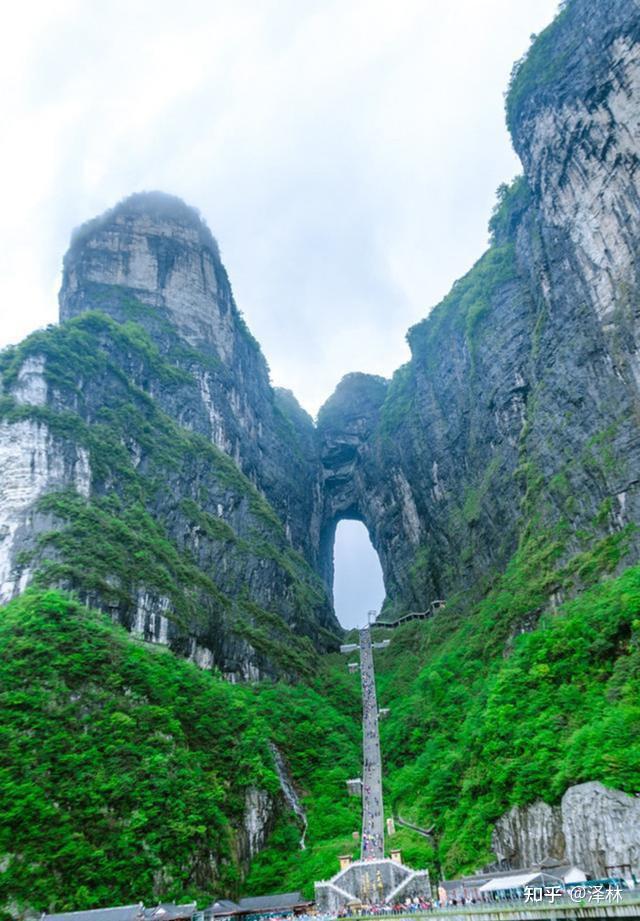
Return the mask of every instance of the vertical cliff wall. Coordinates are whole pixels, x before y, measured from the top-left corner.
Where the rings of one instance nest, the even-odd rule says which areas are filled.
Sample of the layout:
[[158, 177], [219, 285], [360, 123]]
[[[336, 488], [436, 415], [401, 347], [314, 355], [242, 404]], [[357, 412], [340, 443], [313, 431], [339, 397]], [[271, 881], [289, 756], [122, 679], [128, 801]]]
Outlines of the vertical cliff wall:
[[[515, 68], [507, 103], [509, 125], [525, 174], [502, 190], [491, 222], [492, 244], [487, 252], [433, 312], [407, 334], [413, 357], [386, 386], [377, 378], [348, 375], [320, 413], [319, 426], [326, 482], [324, 535], [330, 534], [336, 516], [354, 514], [366, 521], [383, 565], [390, 608], [424, 610], [431, 599], [473, 587], [481, 589], [529, 537], [546, 535], [565, 563], [609, 536], [620, 534], [614, 566], [624, 545], [637, 557], [638, 541], [632, 532], [640, 519], [640, 443], [638, 335], [640, 208], [640, 10], [635, 0], [570, 1]], [[559, 597], [576, 579], [567, 572], [555, 581]], [[329, 551], [324, 547], [324, 572], [329, 572]]]
[[[122, 501], [122, 509], [100, 509], [115, 521], [131, 510], [131, 484], [155, 528], [223, 593], [226, 608], [255, 603], [263, 613], [236, 621], [245, 638], [267, 649], [283, 621], [324, 648], [338, 628], [330, 606], [335, 526], [345, 516], [365, 521], [382, 563], [390, 610], [426, 609], [431, 600], [463, 591], [483, 592], [518, 550], [545, 542], [557, 565], [546, 595], [557, 601], [580, 584], [583, 553], [598, 549], [602, 572], [638, 555], [640, 431], [638, 324], [640, 13], [636, 0], [571, 0], [516, 67], [507, 101], [508, 121], [525, 173], [501, 191], [491, 223], [491, 247], [436, 308], [408, 333], [412, 359], [389, 380], [360, 374], [348, 375], [319, 414], [317, 429], [289, 393], [271, 388], [264, 358], [237, 309], [216, 243], [197, 213], [176, 199], [158, 193], [135, 195], [77, 231], [64, 262], [60, 329], [33, 337], [2, 358], [4, 423], [0, 456], [5, 475], [0, 570], [3, 600], [20, 591], [33, 578], [59, 578], [85, 587], [88, 600], [110, 606], [136, 631], [182, 648], [190, 643], [202, 662], [226, 659], [194, 624], [195, 613], [180, 615], [189, 640], [173, 638], [168, 613], [182, 606], [158, 579], [113, 573], [107, 563], [87, 580], [77, 565], [78, 549], [56, 533], [61, 521], [80, 520], [79, 500]], [[226, 615], [210, 614], [218, 637]], [[60, 495], [66, 486], [74, 495], [62, 509]]]
[[617, 790], [608, 788], [597, 782], [592, 782], [569, 787], [558, 805], [550, 806], [541, 801], [525, 808], [515, 807], [496, 823], [492, 838], [492, 845], [498, 859], [508, 861], [511, 867], [534, 866], [548, 858], [565, 861], [583, 869], [594, 879], [610, 876], [630, 877], [640, 871], [640, 801]]
[[115, 208], [77, 230], [64, 260], [63, 282], [59, 297], [61, 323], [96, 308], [122, 323], [133, 320], [147, 329], [157, 347], [196, 379], [197, 397], [184, 402], [158, 388], [151, 396], [180, 424], [207, 437], [216, 447], [234, 459], [242, 471], [275, 507], [294, 546], [313, 564], [319, 524], [315, 514], [314, 489], [318, 475], [314, 453], [312, 421], [288, 392], [271, 388], [266, 360], [236, 306], [228, 277], [221, 260], [217, 244], [196, 211], [172, 196], [156, 193], [132, 196]]
[[325, 591], [315, 572], [319, 527], [317, 500], [319, 473], [313, 424], [288, 392], [271, 389], [266, 362], [236, 308], [216, 244], [196, 212], [172, 197], [156, 193], [134, 196], [77, 231], [65, 260], [60, 302], [61, 326], [37, 334], [2, 354], [2, 425], [0, 429], [1, 502], [0, 587], [5, 601], [33, 582], [74, 587], [85, 600], [104, 608], [141, 637], [166, 645], [206, 667], [216, 666], [233, 676], [248, 678], [275, 671], [298, 675], [313, 668], [313, 648], [331, 648], [340, 632]]

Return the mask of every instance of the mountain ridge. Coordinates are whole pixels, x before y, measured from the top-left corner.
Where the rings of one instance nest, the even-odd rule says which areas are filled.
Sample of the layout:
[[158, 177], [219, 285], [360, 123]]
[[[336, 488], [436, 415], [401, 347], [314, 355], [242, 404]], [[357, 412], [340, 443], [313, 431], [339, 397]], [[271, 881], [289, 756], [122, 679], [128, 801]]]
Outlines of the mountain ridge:
[[[363, 520], [381, 560], [387, 594], [386, 619], [445, 597], [447, 605], [427, 620], [399, 628], [377, 669], [380, 703], [391, 711], [381, 728], [383, 755], [389, 770], [384, 798], [408, 820], [435, 830], [433, 842], [412, 841], [405, 828], [396, 839], [409, 861], [453, 874], [492, 862], [492, 829], [531, 828], [512, 847], [532, 854], [538, 802], [557, 807], [570, 786], [600, 782], [629, 794], [638, 789], [638, 661], [640, 618], [640, 312], [640, 5], [622, 0], [570, 0], [515, 69], [506, 109], [524, 175], [501, 189], [490, 223], [492, 245], [427, 318], [410, 329], [411, 359], [389, 380], [356, 373], [345, 377], [313, 423], [289, 393], [270, 387], [265, 359], [239, 313], [214, 240], [195, 211], [165, 194], [137, 195], [84, 226], [71, 244], [60, 297], [63, 322], [0, 354], [0, 588], [7, 618], [1, 640], [18, 672], [5, 674], [1, 692], [8, 711], [2, 762], [25, 816], [55, 797], [55, 779], [66, 764], [56, 733], [69, 705], [81, 707], [99, 692], [88, 677], [92, 631], [148, 663], [164, 646], [202, 669], [176, 663], [176, 674], [201, 702], [212, 696], [243, 709], [252, 743], [229, 774], [235, 739], [209, 763], [224, 775], [218, 812], [202, 833], [197, 809], [178, 827], [188, 871], [174, 867], [157, 835], [158, 803], [149, 792], [151, 818], [138, 826], [160, 875], [122, 863], [107, 894], [95, 873], [67, 898], [58, 884], [48, 905], [86, 905], [138, 885], [144, 898], [195, 895], [307, 885], [328, 873], [338, 853], [348, 853], [357, 821], [343, 784], [357, 767], [358, 712], [353, 683], [334, 653], [342, 635], [331, 604], [333, 535], [343, 517]], [[3, 821], [2, 905], [26, 907], [35, 881], [38, 908], [47, 907], [43, 870], [11, 849], [12, 823]], [[153, 721], [127, 703], [128, 671], [109, 676], [109, 643], [95, 661], [107, 683], [104, 704], [115, 716], [125, 756], [136, 733], [152, 745]], [[36, 752], [28, 741], [30, 771], [19, 779], [20, 701], [46, 716], [52, 785], [43, 795]], [[308, 849], [298, 853], [299, 827], [278, 795], [267, 742], [280, 746], [309, 818]], [[161, 717], [182, 758], [203, 757], [200, 737], [182, 742], [178, 689]], [[50, 630], [57, 650], [51, 668], [29, 675], [29, 649]], [[70, 844], [66, 853], [51, 852], [66, 882], [78, 869], [78, 854]], [[77, 662], [65, 642], [65, 616], [87, 650], [88, 663]], [[244, 759], [255, 785], [250, 805], [234, 772]], [[246, 822], [260, 829], [260, 848], [249, 855], [241, 841]], [[94, 756], [101, 765], [120, 755], [101, 737]], [[126, 829], [126, 811], [111, 792], [103, 801]], [[147, 704], [163, 696], [159, 674], [143, 688]], [[66, 816], [82, 826], [87, 813], [69, 797]], [[64, 723], [70, 748], [83, 745], [74, 723]], [[161, 776], [171, 785], [171, 757], [166, 757]], [[60, 714], [45, 709], [52, 689]], [[68, 689], [78, 669], [86, 685]]]

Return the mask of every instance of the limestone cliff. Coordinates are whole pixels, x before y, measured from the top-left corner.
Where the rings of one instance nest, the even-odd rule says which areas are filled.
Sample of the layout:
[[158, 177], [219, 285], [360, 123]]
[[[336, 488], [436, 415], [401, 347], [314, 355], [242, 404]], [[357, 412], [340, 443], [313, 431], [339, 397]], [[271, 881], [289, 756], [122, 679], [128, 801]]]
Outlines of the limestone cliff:
[[543, 802], [537, 802], [528, 807], [515, 807], [497, 823], [493, 833], [492, 846], [497, 857], [515, 867], [536, 865], [548, 857], [574, 864], [583, 869], [594, 879], [612, 876], [630, 877], [640, 873], [640, 800], [594, 782], [569, 787], [557, 806], [550, 806]]
[[150, 394], [180, 424], [207, 437], [219, 449], [230, 456], [274, 506], [295, 549], [304, 554], [313, 566], [319, 524], [314, 513], [315, 464], [308, 462], [309, 442], [313, 440], [313, 423], [289, 392], [270, 387], [267, 362], [236, 306], [216, 242], [196, 211], [172, 196], [156, 193], [133, 195], [118, 206], [77, 230], [65, 258], [63, 281], [59, 297], [61, 323], [92, 310], [101, 310], [122, 323], [133, 319], [147, 329], [156, 346], [196, 379], [197, 397], [181, 403], [182, 394], [165, 395], [160, 386]]
[[0, 428], [0, 592], [6, 601], [31, 582], [69, 586], [144, 638], [163, 644], [199, 663], [247, 679], [275, 671], [294, 674], [312, 669], [313, 647], [330, 648], [340, 631], [323, 588], [313, 571], [319, 527], [316, 498], [319, 475], [312, 422], [289, 394], [271, 389], [266, 362], [238, 312], [214, 239], [195, 211], [172, 197], [154, 193], [134, 196], [76, 232], [66, 259], [60, 299], [61, 326], [36, 334], [2, 355], [2, 424]]
[[[196, 211], [162, 193], [134, 195], [76, 232], [65, 260], [59, 324], [0, 354], [0, 602], [34, 585], [67, 587], [139, 636], [236, 680], [312, 674], [317, 650], [335, 649], [340, 631], [330, 604], [335, 527], [342, 517], [365, 521], [382, 563], [390, 611], [424, 610], [435, 597], [450, 603], [429, 622], [411, 624], [386, 653], [397, 668], [385, 676], [385, 695], [398, 694], [384, 727], [392, 785], [401, 774], [397, 801], [423, 811], [410, 819], [436, 829], [446, 869], [470, 867], [497, 817], [494, 847], [499, 858], [530, 863], [549, 854], [574, 860], [598, 875], [628, 855], [637, 863], [637, 803], [621, 792], [575, 782], [595, 778], [635, 791], [637, 758], [602, 764], [602, 740], [637, 738], [637, 572], [598, 587], [605, 597], [555, 617], [555, 605], [637, 558], [640, 547], [640, 7], [637, 0], [570, 0], [514, 70], [506, 112], [524, 175], [499, 192], [488, 251], [428, 316], [408, 332], [411, 360], [389, 380], [356, 373], [347, 376], [320, 412], [316, 428], [289, 392], [271, 388], [266, 362], [237, 309], [216, 243]], [[230, 787], [240, 863], [246, 868], [283, 811], [259, 769], [236, 790], [233, 770], [221, 759]], [[260, 717], [281, 745], [299, 732], [299, 781], [311, 769], [306, 737], [315, 730], [323, 752], [336, 722], [323, 729], [316, 712], [331, 703], [328, 689], [291, 714], [288, 688], [281, 710]], [[585, 747], [591, 757], [570, 759], [547, 785], [565, 742]], [[535, 721], [540, 742], [534, 772], [528, 769]], [[357, 763], [355, 756], [330, 790], [334, 797]], [[576, 742], [583, 721], [604, 731]], [[29, 662], [19, 659], [21, 683], [30, 688]], [[345, 809], [339, 831], [348, 835], [353, 819]], [[349, 700], [334, 675], [330, 692]], [[330, 743], [328, 758], [340, 757], [342, 745]], [[14, 618], [17, 655], [25, 648]], [[289, 838], [299, 858], [297, 826]]]
[[[424, 610], [431, 599], [467, 589], [482, 590], [533, 531], [558, 542], [563, 563], [615, 533], [637, 559], [638, 539], [631, 533], [640, 520], [640, 387], [638, 318], [640, 214], [640, 7], [629, 0], [575, 1], [565, 4], [555, 22], [537, 38], [527, 56], [516, 66], [506, 106], [514, 143], [525, 174], [503, 190], [491, 223], [492, 246], [427, 319], [409, 330], [412, 357], [387, 386], [377, 378], [347, 376], [319, 416], [326, 485], [324, 534], [331, 530], [336, 514], [365, 519], [381, 557], [390, 608]], [[573, 576], [557, 576], [556, 594], [572, 590]], [[328, 553], [320, 556], [328, 573]]]
[[[319, 414], [317, 430], [289, 393], [271, 389], [265, 360], [237, 310], [216, 243], [197, 213], [178, 200], [159, 193], [135, 195], [77, 231], [65, 260], [60, 305], [62, 328], [33, 338], [3, 357], [4, 421], [0, 457], [4, 469], [0, 582], [3, 600], [22, 589], [46, 560], [61, 565], [61, 537], [46, 541], [64, 518], [46, 497], [67, 486], [83, 498], [124, 494], [122, 473], [154, 486], [142, 503], [173, 546], [191, 555], [233, 606], [243, 594], [323, 647], [338, 628], [330, 608], [335, 526], [345, 516], [364, 520], [380, 556], [391, 610], [426, 609], [431, 600], [470, 590], [482, 592], [533, 534], [554, 544], [564, 570], [548, 583], [553, 602], [575, 589], [579, 555], [608, 537], [619, 541], [609, 564], [638, 551], [640, 433], [638, 335], [640, 12], [636, 0], [571, 0], [516, 67], [507, 101], [508, 119], [525, 174], [500, 193], [489, 250], [432, 313], [407, 334], [413, 357], [390, 381], [358, 374], [347, 376]], [[71, 549], [65, 579], [143, 634], [192, 651], [202, 661], [227, 661], [188, 613], [178, 633], [167, 625], [176, 603], [159, 584], [107, 572], [81, 579]], [[267, 651], [275, 621], [257, 627], [251, 615], [242, 629]], [[168, 446], [182, 443], [170, 426], [192, 439], [174, 458]], [[227, 472], [198, 453], [201, 437]], [[108, 458], [96, 459], [109, 431], [116, 438]], [[165, 451], [152, 443], [164, 425]], [[124, 449], [120, 472], [107, 468]]]

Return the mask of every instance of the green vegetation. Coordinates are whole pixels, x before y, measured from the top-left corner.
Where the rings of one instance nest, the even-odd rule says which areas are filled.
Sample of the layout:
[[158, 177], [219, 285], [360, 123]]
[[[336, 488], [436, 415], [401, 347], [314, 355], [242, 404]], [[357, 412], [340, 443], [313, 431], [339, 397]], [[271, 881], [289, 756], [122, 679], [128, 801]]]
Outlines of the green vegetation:
[[300, 829], [288, 819], [280, 819], [266, 848], [254, 861], [244, 888], [247, 893], [279, 892], [300, 889], [312, 898], [314, 880], [327, 879], [338, 870], [338, 854], [359, 852], [359, 841], [353, 840], [353, 832], [360, 830], [360, 801], [347, 796], [346, 778], [361, 775], [361, 710], [359, 676], [346, 673], [344, 657], [332, 655], [323, 657], [322, 669], [309, 690], [281, 685], [256, 689], [256, 703], [260, 713], [270, 727], [273, 740], [286, 755], [293, 779], [302, 796], [308, 822], [305, 851], [299, 851]]
[[[568, 785], [594, 779], [630, 792], [638, 789], [640, 775], [640, 721], [640, 567], [630, 568], [618, 578], [599, 581], [618, 564], [624, 551], [624, 535], [607, 538], [563, 567], [563, 541], [543, 532], [524, 544], [486, 599], [471, 606], [458, 597], [430, 621], [401, 627], [378, 666], [381, 705], [390, 706], [392, 716], [382, 724], [382, 744], [388, 767], [388, 799], [400, 816], [425, 827], [435, 823], [440, 863], [448, 874], [473, 869], [490, 859], [491, 824], [513, 805], [529, 804], [538, 798], [557, 802]], [[586, 588], [573, 600], [544, 613], [551, 593], [578, 582]]]
[[455, 282], [450, 293], [433, 310], [426, 319], [411, 328], [407, 337], [413, 354], [430, 367], [440, 358], [440, 343], [458, 334], [463, 335], [471, 352], [472, 359], [479, 324], [489, 311], [496, 292], [505, 285], [516, 280], [517, 276], [514, 247], [511, 242], [490, 247], [467, 274]]
[[[160, 409], [151, 384], [180, 407], [198, 384], [191, 371], [223, 372], [216, 361], [175, 342], [160, 349], [137, 322], [142, 305], [123, 301], [123, 324], [95, 311], [0, 354], [0, 418], [40, 421], [73, 452], [81, 447], [90, 457], [92, 489], [88, 499], [69, 489], [45, 495], [36, 509], [54, 522], [16, 562], [34, 569], [34, 588], [2, 610], [0, 622], [0, 905], [60, 910], [135, 901], [200, 899], [301, 888], [311, 896], [313, 881], [333, 875], [339, 854], [358, 851], [359, 802], [346, 795], [345, 779], [360, 772], [360, 684], [339, 656], [318, 656], [310, 638], [323, 638], [314, 616], [327, 604], [321, 582], [288, 543], [276, 512], [229, 457]], [[574, 475], [583, 471], [604, 482], [615, 466], [615, 422], [592, 438], [578, 457], [561, 459], [548, 483], [526, 447], [538, 392], [530, 394], [516, 475], [522, 487], [520, 543], [509, 564], [425, 622], [410, 623], [393, 634], [391, 648], [378, 657], [379, 702], [392, 710], [381, 726], [388, 812], [435, 830], [434, 844], [403, 828], [387, 844], [402, 847], [406, 861], [455, 874], [489, 861], [491, 825], [511, 807], [542, 799], [555, 803], [570, 784], [594, 779], [633, 792], [640, 784], [640, 565], [620, 573], [631, 530], [608, 532], [616, 506], [606, 497], [576, 532]], [[473, 374], [477, 344], [492, 326], [487, 320], [501, 289], [518, 281], [510, 231], [529, 201], [523, 178], [500, 190], [490, 228], [494, 244], [424, 322], [409, 332], [414, 359], [391, 380], [353, 374], [322, 411], [320, 425], [349, 411], [380, 416], [379, 431], [391, 440], [401, 425], [415, 426], [416, 369], [434, 367], [447, 340], [461, 357], [461, 372]], [[235, 685], [132, 637], [72, 596], [51, 589], [62, 584], [130, 616], [139, 589], [167, 598], [172, 629], [183, 639], [206, 631], [215, 641], [235, 634], [291, 681]], [[458, 497], [453, 533], [469, 536], [462, 561], [472, 563], [473, 539], [503, 461], [498, 447], [483, 471]], [[278, 802], [266, 847], [247, 869], [242, 862], [242, 827], [248, 789], [258, 786]], [[43, 356], [46, 380], [58, 398], [45, 406], [22, 406], [7, 394], [27, 357]], [[308, 816], [307, 850], [299, 851], [300, 826], [281, 799], [268, 742], [276, 743], [285, 758]], [[542, 39], [514, 77], [511, 105], [554, 72]], [[276, 409], [276, 425], [302, 461], [308, 420], [285, 395]], [[432, 547], [418, 547], [409, 574], [417, 597], [424, 596], [439, 567]], [[250, 588], [252, 567], [271, 572], [274, 603], [286, 605], [291, 625], [257, 602]], [[215, 511], [228, 503], [238, 514], [228, 524]]]
[[240, 615], [231, 626], [232, 632], [248, 642], [256, 652], [260, 653], [282, 673], [291, 676], [310, 676], [318, 669], [317, 655], [309, 637], [296, 635], [278, 614], [266, 611], [249, 601], [242, 599], [239, 602]]
[[[127, 614], [139, 590], [156, 592], [170, 601], [168, 616], [184, 638], [191, 631], [233, 631], [288, 674], [309, 673], [315, 668], [313, 653], [306, 644], [292, 651], [291, 632], [282, 619], [263, 610], [249, 593], [238, 601], [236, 587], [252, 560], [259, 560], [290, 599], [289, 615], [303, 636], [318, 635], [315, 612], [327, 605], [323, 587], [304, 559], [291, 549], [276, 512], [230, 458], [203, 437], [176, 423], [143, 387], [161, 387], [164, 400], [192, 398], [196, 380], [156, 347], [146, 331], [132, 319], [120, 324], [100, 312], [90, 312], [59, 327], [33, 334], [18, 346], [0, 353], [0, 371], [6, 394], [0, 397], [0, 416], [12, 423], [27, 419], [43, 422], [57, 438], [88, 451], [93, 486], [89, 500], [70, 490], [44, 495], [38, 509], [53, 516], [56, 528], [39, 536], [36, 546], [23, 554], [19, 562], [35, 569], [35, 583], [41, 587], [60, 585], [80, 590], [84, 597], [100, 596]], [[49, 387], [77, 412], [45, 406], [21, 405], [6, 393], [17, 381], [20, 368], [28, 357], [44, 358], [43, 372]], [[241, 538], [214, 512], [218, 503], [244, 508], [245, 530]], [[184, 528], [197, 532], [201, 556], [197, 561], [181, 540]], [[224, 572], [237, 571], [231, 592], [222, 590], [218, 571], [224, 557]], [[177, 485], [191, 483], [191, 497]], [[336, 641], [324, 635], [322, 643]]]
[[380, 376], [358, 372], [352, 372], [342, 378], [333, 394], [320, 409], [318, 416], [318, 425], [321, 430], [326, 427], [330, 429], [334, 425], [342, 425], [345, 419], [354, 419], [362, 416], [375, 415], [385, 399], [389, 383], [386, 379]]
[[82, 387], [78, 384], [90, 377], [101, 375], [114, 366], [109, 354], [118, 350], [126, 359], [142, 362], [146, 372], [152, 372], [165, 386], [192, 383], [188, 374], [165, 359], [142, 326], [132, 320], [121, 324], [100, 311], [91, 311], [60, 326], [51, 326], [33, 333], [20, 343], [0, 352], [0, 373], [7, 388], [15, 384], [20, 367], [28, 357], [43, 357], [45, 361], [44, 375], [50, 385], [82, 395]]
[[512, 135], [527, 98], [536, 91], [552, 82], [567, 71], [567, 60], [582, 40], [580, 31], [575, 28], [570, 46], [558, 40], [558, 30], [568, 13], [568, 4], [564, 2], [554, 20], [538, 35], [531, 35], [531, 44], [527, 52], [513, 65], [509, 87], [506, 96], [507, 123]]
[[[518, 278], [514, 246], [508, 231], [526, 205], [529, 193], [521, 176], [509, 186], [501, 186], [498, 191], [498, 199], [490, 225], [493, 244], [465, 276], [455, 282], [449, 294], [424, 319], [409, 330], [407, 337], [412, 353], [412, 360], [396, 371], [386, 389], [380, 411], [378, 432], [387, 443], [391, 442], [398, 430], [415, 420], [416, 376], [419, 369], [432, 370], [443, 360], [451, 362], [451, 351], [457, 351], [459, 342], [463, 346], [459, 355], [468, 354], [468, 368], [460, 371], [474, 372], [477, 347], [483, 333], [482, 324], [489, 314], [496, 297], [504, 286], [515, 282]], [[337, 392], [326, 407], [330, 410], [336, 401]], [[442, 348], [443, 341], [449, 344], [445, 353]]]
[[389, 384], [385, 398], [380, 411], [379, 430], [382, 435], [390, 439], [410, 416], [412, 410], [415, 393], [415, 367], [411, 361], [398, 369], [394, 374]]
[[184, 551], [180, 552], [166, 536], [162, 528], [140, 503], [123, 503], [115, 494], [89, 502], [74, 492], [54, 492], [43, 497], [38, 509], [52, 514], [67, 525], [39, 536], [39, 544], [47, 551], [55, 551], [54, 559], [45, 559], [36, 572], [35, 581], [36, 585], [77, 584], [87, 592], [98, 591], [107, 603], [127, 605], [139, 585], [171, 599], [172, 618], [185, 626], [201, 621], [206, 613], [208, 619], [230, 607], [230, 603], [219, 590], [213, 580], [200, 570]]
[[62, 593], [30, 591], [3, 609], [0, 619], [0, 848], [4, 871], [0, 876], [0, 902], [35, 909], [69, 909], [163, 899], [208, 901], [215, 896], [237, 896], [241, 881], [239, 843], [247, 788], [254, 785], [277, 797], [279, 788], [267, 742], [271, 740], [282, 749], [309, 811], [308, 852], [297, 852], [298, 829], [281, 802], [269, 860], [254, 864], [252, 887], [281, 889], [283, 881], [307, 884], [314, 873], [331, 873], [336, 855], [332, 842], [345, 838], [357, 822], [356, 806], [345, 799], [345, 779], [358, 768], [359, 731], [357, 685], [348, 677], [331, 675], [330, 662], [311, 686], [275, 684], [258, 689], [245, 685], [232, 685], [163, 650], [137, 641], [102, 614], [88, 610]]
[[[126, 444], [136, 444], [156, 468], [180, 469], [181, 462], [199, 458], [206, 461], [215, 471], [217, 480], [227, 487], [247, 496], [252, 512], [278, 532], [282, 532], [281, 522], [271, 507], [229, 457], [204, 438], [182, 427], [159, 409], [154, 399], [141, 387], [133, 383], [131, 369], [135, 367], [135, 379], [152, 380], [162, 386], [165, 394], [170, 387], [184, 387], [192, 394], [196, 386], [194, 377], [162, 355], [142, 327], [132, 321], [121, 324], [98, 311], [91, 311], [63, 325], [32, 334], [21, 343], [0, 353], [0, 374], [6, 390], [15, 383], [19, 369], [27, 357], [41, 356], [45, 359], [44, 377], [53, 388], [80, 399], [79, 414], [53, 410], [46, 406], [18, 406], [7, 396], [2, 397], [0, 408], [3, 417], [15, 421], [21, 418], [40, 419], [62, 435], [72, 435], [91, 450], [92, 474], [108, 479], [116, 475], [131, 478], [133, 465]], [[95, 417], [89, 424], [83, 419], [96, 386], [101, 390]], [[107, 374], [109, 391], [103, 391]], [[201, 353], [192, 352], [193, 360]]]
[[497, 190], [497, 200], [492, 212], [489, 222], [489, 231], [492, 244], [501, 244], [513, 238], [514, 228], [531, 199], [531, 194], [524, 175], [519, 175], [510, 184], [502, 183]]
[[[640, 783], [640, 747], [635, 743], [640, 725], [640, 567], [630, 568], [614, 579], [624, 560], [633, 526], [607, 534], [615, 513], [612, 498], [604, 498], [591, 520], [578, 529], [571, 523], [579, 496], [574, 483], [585, 471], [605, 484], [616, 463], [612, 447], [617, 425], [615, 421], [591, 438], [582, 452], [567, 458], [551, 481], [546, 481], [529, 451], [530, 424], [526, 421], [521, 436], [518, 476], [522, 489], [520, 546], [504, 570], [475, 585], [470, 593], [449, 598], [446, 608], [427, 622], [409, 624], [392, 634], [392, 647], [378, 659], [379, 699], [392, 713], [381, 726], [383, 754], [387, 765], [387, 806], [398, 815], [423, 827], [435, 826], [436, 850], [405, 828], [395, 842], [412, 840], [416, 856], [449, 874], [473, 870], [490, 861], [491, 825], [513, 805], [528, 805], [539, 798], [556, 803], [569, 785], [594, 779], [633, 793]], [[435, 360], [430, 351], [438, 336], [464, 331], [471, 346], [479, 331], [468, 332], [489, 302], [493, 280], [490, 261], [480, 262], [428, 319], [411, 332], [412, 349], [421, 361]], [[473, 528], [501, 461], [496, 453], [479, 480], [464, 492], [454, 533]], [[498, 240], [526, 197], [519, 181], [504, 191], [495, 212], [492, 230]], [[438, 568], [429, 545], [418, 548], [409, 574], [419, 597]], [[528, 402], [529, 418], [534, 413], [537, 395], [534, 391]], [[498, 242], [483, 259], [506, 251]], [[508, 260], [497, 263], [509, 278]]]
[[[136, 900], [199, 898], [302, 888], [310, 896], [313, 880], [330, 877], [337, 869], [337, 855], [358, 850], [359, 802], [346, 796], [345, 779], [360, 772], [360, 707], [358, 675], [349, 675], [339, 655], [324, 656], [317, 670], [305, 668], [304, 643], [290, 635], [288, 648], [305, 683], [234, 685], [129, 636], [103, 616], [56, 592], [32, 590], [3, 609], [0, 619], [0, 854], [8, 855], [8, 868], [0, 880], [0, 900], [41, 908], [71, 908]], [[570, 784], [594, 779], [633, 792], [640, 781], [640, 566], [608, 578], [624, 552], [624, 535], [612, 535], [565, 563], [562, 528], [528, 538], [484, 600], [454, 598], [429, 621], [410, 623], [393, 634], [391, 648], [377, 656], [379, 699], [392, 713], [381, 725], [387, 811], [424, 827], [435, 825], [436, 845], [400, 827], [388, 845], [402, 847], [406, 861], [452, 873], [473, 869], [490, 859], [490, 825], [508, 809], [541, 798], [555, 803]], [[307, 850], [299, 851], [300, 826], [281, 800], [270, 838], [243, 882], [238, 845], [247, 788], [253, 784], [276, 796], [279, 788], [266, 742], [273, 741], [285, 757], [308, 817]], [[574, 599], [549, 609], [549, 595], [582, 587]], [[255, 632], [271, 626], [267, 612], [253, 611]]]
[[[0, 821], [0, 853], [8, 865], [0, 881], [0, 903], [59, 910], [153, 899], [200, 900], [239, 895], [244, 874], [241, 832], [247, 787], [258, 786], [277, 798], [271, 860], [253, 865], [252, 886], [281, 888], [279, 875], [309, 889], [314, 875], [334, 872], [334, 841], [342, 841], [357, 825], [357, 805], [345, 799], [345, 779], [357, 769], [359, 736], [357, 685], [336, 679], [337, 694], [308, 636], [331, 645], [336, 639], [317, 627], [315, 612], [327, 604], [322, 585], [301, 556], [291, 549], [275, 511], [232, 461], [206, 439], [175, 423], [151, 395], [156, 387], [177, 405], [192, 400], [197, 383], [192, 372], [223, 373], [216, 361], [178, 342], [167, 319], [154, 314], [154, 340], [139, 324], [148, 308], [124, 296], [119, 303], [122, 324], [97, 311], [30, 337], [0, 355], [0, 415], [10, 423], [31, 420], [42, 423], [73, 453], [82, 448], [89, 455], [92, 483], [89, 499], [71, 490], [48, 493], [38, 507], [55, 525], [16, 561], [35, 570], [35, 589], [3, 610], [0, 623], [0, 685], [2, 724], [0, 759], [3, 817]], [[45, 589], [61, 585], [77, 588], [84, 597], [97, 597], [129, 617], [139, 589], [169, 599], [168, 616], [177, 635], [233, 636], [248, 643], [280, 674], [304, 676], [306, 685], [232, 686], [159, 648], [147, 646], [68, 597]], [[309, 816], [308, 850], [298, 855], [299, 828], [281, 800], [267, 740], [279, 743], [302, 793]], [[42, 358], [49, 392], [59, 397], [45, 406], [20, 405], [9, 394], [26, 358]], [[252, 597], [247, 574], [256, 566], [269, 572], [282, 597], [287, 597], [294, 629]], [[241, 535], [216, 514], [218, 504], [243, 509]], [[185, 529], [193, 533], [201, 556], [194, 558], [180, 538]], [[217, 569], [223, 565], [232, 590], [222, 591]], [[281, 412], [282, 426], [295, 427]]]
[[482, 503], [499, 471], [501, 461], [500, 457], [494, 457], [483, 473], [479, 484], [475, 487], [469, 487], [464, 493], [462, 513], [464, 519], [468, 526], [471, 526], [477, 522], [480, 516]]
[[30, 592], [4, 609], [0, 620], [1, 784], [0, 850], [9, 864], [0, 879], [0, 899], [39, 910], [152, 900], [158, 888], [168, 897], [203, 896], [214, 880], [224, 890], [237, 887], [239, 870], [233, 849], [246, 786], [258, 782], [275, 787], [264, 744], [245, 741], [255, 722], [245, 695], [165, 653], [140, 645], [102, 616], [59, 594]]

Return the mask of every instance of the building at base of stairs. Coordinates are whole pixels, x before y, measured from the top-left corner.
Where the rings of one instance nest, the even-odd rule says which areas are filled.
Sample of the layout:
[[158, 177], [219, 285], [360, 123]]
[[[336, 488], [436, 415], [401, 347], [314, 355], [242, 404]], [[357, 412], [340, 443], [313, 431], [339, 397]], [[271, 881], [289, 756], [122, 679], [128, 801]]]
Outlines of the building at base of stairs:
[[353, 861], [348, 857], [340, 858], [341, 868], [330, 880], [315, 882], [315, 897], [317, 911], [335, 914], [347, 908], [358, 909], [363, 906], [380, 905], [393, 905], [416, 899], [431, 900], [432, 895], [428, 870], [414, 870], [400, 862], [400, 852], [395, 852], [393, 858]]

